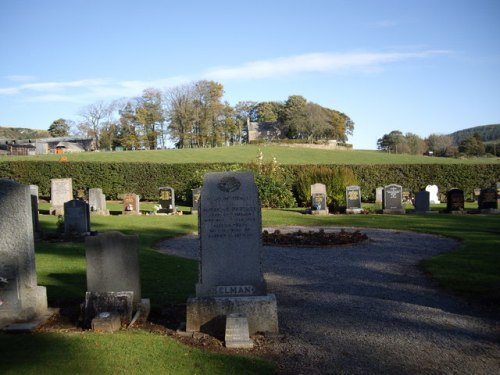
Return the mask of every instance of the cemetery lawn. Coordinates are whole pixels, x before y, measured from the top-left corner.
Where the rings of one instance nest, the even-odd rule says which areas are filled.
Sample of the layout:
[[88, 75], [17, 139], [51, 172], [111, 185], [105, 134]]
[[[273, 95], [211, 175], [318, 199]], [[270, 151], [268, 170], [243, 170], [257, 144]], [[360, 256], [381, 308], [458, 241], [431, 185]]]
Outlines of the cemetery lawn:
[[[483, 164], [500, 163], [500, 158], [475, 158], [463, 159], [432, 157], [417, 155], [393, 154], [372, 150], [334, 150], [312, 149], [301, 147], [292, 147], [273, 145], [241, 145], [229, 147], [140, 151], [104, 152], [91, 152], [68, 154], [64, 154], [68, 161], [86, 161], [123, 162], [128, 163], [137, 162], [177, 164], [181, 163], [229, 163], [244, 163], [255, 161], [259, 151], [263, 151], [263, 162], [271, 162], [274, 156], [280, 164], [367, 164], [371, 165], [378, 164]], [[35, 160], [58, 161], [62, 155], [40, 155], [36, 156], [4, 156], [2, 160], [23, 160], [30, 161]]]
[[[132, 329], [110, 334], [101, 334], [85, 331], [39, 333], [20, 335], [0, 334], [0, 351], [2, 355], [0, 370], [1, 374], [86, 373], [113, 374], [117, 373], [220, 374], [274, 374], [274, 365], [261, 359], [249, 356], [226, 355], [196, 349], [185, 345], [165, 334]], [[299, 209], [263, 210], [263, 226], [276, 226], [289, 225], [367, 227], [423, 232], [453, 237], [459, 240], [458, 250], [426, 260], [421, 266], [442, 286], [453, 292], [463, 294], [473, 301], [477, 298], [497, 311], [500, 305], [500, 215], [451, 215], [447, 214], [429, 215], [341, 215], [319, 216], [305, 215]], [[197, 231], [197, 217], [192, 215], [172, 216], [128, 216], [112, 215], [107, 217], [91, 216], [92, 230], [103, 231], [117, 230], [128, 234], [139, 233], [142, 295], [151, 299], [153, 313], [161, 310], [162, 306], [185, 303], [188, 296], [193, 294], [198, 272], [197, 262], [161, 254], [153, 250], [156, 243], [163, 239], [191, 233]], [[61, 307], [74, 306], [84, 299], [86, 287], [84, 242], [36, 241], [36, 264], [39, 284], [47, 287], [49, 305]], [[57, 225], [57, 218], [40, 214], [40, 221], [44, 232], [54, 232]], [[148, 209], [147, 203], [140, 208]], [[114, 205], [107, 205], [113, 211]]]

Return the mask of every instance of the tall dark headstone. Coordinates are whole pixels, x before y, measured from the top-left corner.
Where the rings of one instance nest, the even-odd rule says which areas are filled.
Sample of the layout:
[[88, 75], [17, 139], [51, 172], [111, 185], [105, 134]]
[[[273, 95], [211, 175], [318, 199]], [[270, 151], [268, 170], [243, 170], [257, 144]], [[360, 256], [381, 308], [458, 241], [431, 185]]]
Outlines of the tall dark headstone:
[[384, 187], [383, 213], [390, 214], [404, 214], [405, 210], [402, 204], [402, 192], [403, 190], [401, 186], [396, 184], [391, 184]]
[[415, 194], [415, 212], [418, 213], [431, 213], [430, 208], [430, 195], [429, 191], [420, 191]]
[[72, 234], [84, 234], [90, 232], [90, 214], [89, 205], [85, 202], [81, 200], [76, 199], [66, 202], [64, 205], [64, 213], [65, 211], [64, 220], [65, 234], [69, 235]]
[[357, 214], [355, 213], [360, 213], [362, 212], [361, 203], [361, 191], [359, 186], [347, 186], [346, 189], [346, 213], [350, 214], [352, 213]]
[[199, 280], [196, 286], [196, 297], [187, 301], [187, 330], [192, 332], [206, 329], [208, 333], [216, 334], [224, 331], [220, 317], [238, 312], [247, 316], [250, 334], [260, 331], [278, 332], [276, 299], [274, 295], [268, 294], [262, 270], [261, 208], [256, 185], [252, 173], [218, 172], [206, 174], [201, 193], [199, 217], [200, 252], [201, 257]]
[[39, 189], [37, 185], [30, 185], [31, 206], [32, 210], [33, 228], [35, 236], [39, 235], [40, 233], [39, 214], [38, 210], [39, 196]]
[[492, 188], [487, 188], [489, 189], [481, 189], [480, 194], [478, 198], [478, 208], [483, 211], [490, 210], [496, 210], [498, 209], [497, 198], [497, 194], [496, 189]]
[[452, 189], [447, 192], [447, 211], [450, 212], [463, 212], [464, 210], [464, 194], [463, 190], [459, 189]]

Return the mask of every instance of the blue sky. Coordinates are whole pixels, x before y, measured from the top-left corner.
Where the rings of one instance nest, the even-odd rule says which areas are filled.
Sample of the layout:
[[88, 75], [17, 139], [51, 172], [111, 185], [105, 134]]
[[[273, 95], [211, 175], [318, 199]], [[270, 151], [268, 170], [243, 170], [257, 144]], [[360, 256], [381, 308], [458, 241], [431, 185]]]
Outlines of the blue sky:
[[425, 138], [431, 133], [446, 134], [464, 128], [500, 122], [500, 0], [400, 0], [262, 1], [242, 2], [238, 1], [68, 0], [0, 0], [0, 126], [46, 129], [59, 117], [79, 122], [78, 112], [85, 106], [97, 102], [138, 96], [148, 87], [163, 89], [201, 79], [210, 79], [222, 83], [225, 89], [224, 99], [233, 105], [240, 101], [285, 101], [289, 95], [301, 95], [310, 101], [346, 113], [355, 123], [354, 135], [348, 139], [356, 149], [375, 149], [377, 139], [392, 130], [415, 133]]

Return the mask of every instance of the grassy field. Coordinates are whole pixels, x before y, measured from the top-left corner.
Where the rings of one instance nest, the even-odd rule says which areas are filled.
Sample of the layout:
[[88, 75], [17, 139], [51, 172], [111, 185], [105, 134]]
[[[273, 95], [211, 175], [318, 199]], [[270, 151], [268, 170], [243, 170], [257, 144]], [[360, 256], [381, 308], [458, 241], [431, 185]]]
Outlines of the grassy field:
[[[482, 164], [499, 163], [500, 158], [479, 158], [463, 159], [428, 157], [424, 156], [390, 154], [378, 151], [360, 150], [349, 151], [339, 150], [328, 150], [301, 148], [271, 145], [244, 145], [238, 146], [217, 148], [144, 151], [100, 152], [69, 154], [63, 155], [70, 161], [139, 162], [168, 163], [242, 163], [254, 161], [261, 149], [265, 161], [272, 161], [274, 156], [280, 164], [464, 164]], [[4, 157], [0, 160], [48, 160], [56, 161], [60, 159], [61, 155], [45, 155], [41, 156], [12, 156]]]

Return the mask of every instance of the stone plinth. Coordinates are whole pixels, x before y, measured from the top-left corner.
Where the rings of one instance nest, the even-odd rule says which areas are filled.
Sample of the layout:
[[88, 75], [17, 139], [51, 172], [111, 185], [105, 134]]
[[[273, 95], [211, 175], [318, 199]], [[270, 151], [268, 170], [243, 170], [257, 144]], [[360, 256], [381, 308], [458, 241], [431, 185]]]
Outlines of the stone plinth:
[[187, 302], [187, 314], [186, 331], [191, 332], [202, 332], [214, 335], [218, 334], [223, 336], [225, 329], [225, 317], [230, 314], [243, 314], [247, 317], [248, 323], [249, 334], [254, 334], [258, 332], [267, 332], [278, 333], [277, 301], [274, 294], [269, 294], [265, 296], [233, 297], [197, 297], [189, 298]]
[[253, 342], [249, 336], [248, 321], [246, 316], [242, 314], [236, 313], [238, 314], [229, 314], [226, 318], [225, 342], [226, 348], [243, 349], [249, 349], [253, 348]]

